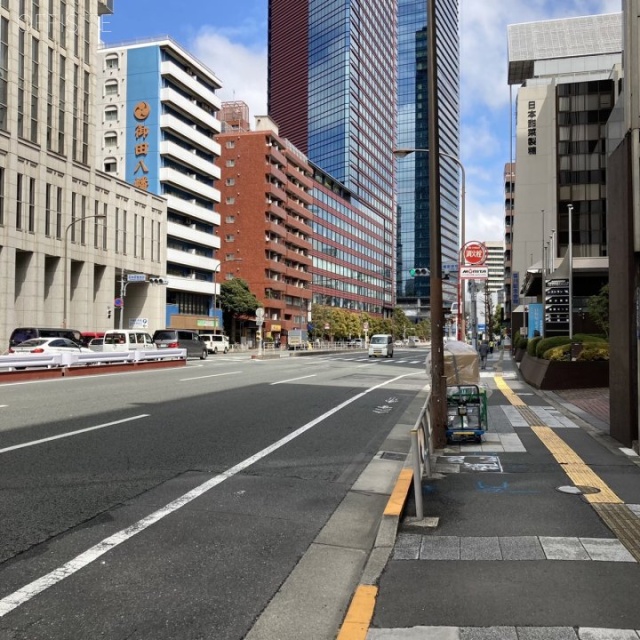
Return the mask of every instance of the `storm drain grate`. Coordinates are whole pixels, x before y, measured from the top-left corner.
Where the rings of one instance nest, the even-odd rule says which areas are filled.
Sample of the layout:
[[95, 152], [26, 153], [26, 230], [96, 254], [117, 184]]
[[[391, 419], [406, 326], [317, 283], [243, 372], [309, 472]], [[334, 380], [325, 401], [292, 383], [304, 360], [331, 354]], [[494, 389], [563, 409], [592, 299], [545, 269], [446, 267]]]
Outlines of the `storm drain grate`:
[[379, 457], [382, 459], [394, 460], [399, 461], [404, 461], [406, 457], [406, 454], [394, 452], [383, 451]]

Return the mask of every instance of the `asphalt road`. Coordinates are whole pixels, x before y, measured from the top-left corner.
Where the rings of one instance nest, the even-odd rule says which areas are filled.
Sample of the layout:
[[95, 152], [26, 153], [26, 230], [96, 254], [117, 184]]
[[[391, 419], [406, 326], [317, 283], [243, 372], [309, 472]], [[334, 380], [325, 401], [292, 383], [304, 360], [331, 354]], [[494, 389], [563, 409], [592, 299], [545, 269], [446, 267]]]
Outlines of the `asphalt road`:
[[0, 386], [0, 638], [10, 640], [119, 638], [188, 639], [193, 638], [242, 639], [304, 554], [425, 382], [424, 352], [409, 349], [390, 360], [368, 360], [364, 354], [322, 355], [258, 361], [246, 357], [216, 356], [204, 362], [190, 361], [185, 368]]

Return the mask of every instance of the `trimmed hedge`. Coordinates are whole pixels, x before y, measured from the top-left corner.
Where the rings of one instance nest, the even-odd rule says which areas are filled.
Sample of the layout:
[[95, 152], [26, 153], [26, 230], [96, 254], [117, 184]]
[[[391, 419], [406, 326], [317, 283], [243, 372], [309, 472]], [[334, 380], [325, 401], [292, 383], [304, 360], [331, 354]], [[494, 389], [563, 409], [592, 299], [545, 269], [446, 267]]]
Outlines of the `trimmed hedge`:
[[542, 339], [537, 343], [535, 354], [531, 354], [539, 358], [546, 358], [545, 353], [549, 350], [553, 348], [571, 344], [571, 339], [567, 336], [556, 336]]
[[536, 355], [536, 348], [538, 343], [542, 340], [542, 336], [536, 336], [529, 340], [527, 346], [527, 353], [531, 356], [535, 357]]

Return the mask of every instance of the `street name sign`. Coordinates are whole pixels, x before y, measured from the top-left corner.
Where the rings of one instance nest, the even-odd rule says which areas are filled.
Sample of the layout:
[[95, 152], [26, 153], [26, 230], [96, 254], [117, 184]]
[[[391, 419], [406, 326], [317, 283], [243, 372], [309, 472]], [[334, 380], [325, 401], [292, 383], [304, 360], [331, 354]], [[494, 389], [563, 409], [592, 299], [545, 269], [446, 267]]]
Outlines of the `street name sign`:
[[130, 282], [142, 282], [146, 281], [146, 275], [144, 274], [140, 274], [130, 273], [128, 274], [127, 275], [127, 281]]

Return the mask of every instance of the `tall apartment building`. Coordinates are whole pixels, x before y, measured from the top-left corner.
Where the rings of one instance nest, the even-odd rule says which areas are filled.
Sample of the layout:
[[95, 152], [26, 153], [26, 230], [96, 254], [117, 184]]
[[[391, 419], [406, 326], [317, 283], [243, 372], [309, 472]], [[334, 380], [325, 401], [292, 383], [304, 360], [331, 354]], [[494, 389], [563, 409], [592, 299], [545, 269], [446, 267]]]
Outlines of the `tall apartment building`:
[[[317, 235], [329, 238], [336, 234], [347, 239], [335, 256], [331, 245], [324, 254], [313, 257], [314, 288], [324, 285], [326, 291], [336, 285], [335, 296], [348, 306], [365, 304], [362, 298], [349, 289], [348, 281], [352, 273], [365, 273], [364, 278], [382, 281], [381, 312], [390, 315], [394, 305], [396, 210], [394, 187], [394, 150], [396, 135], [397, 3], [393, 0], [363, 3], [332, 3], [329, 8], [324, 0], [269, 0], [269, 21], [268, 109], [283, 138], [289, 139], [319, 170], [317, 188], [313, 194], [320, 216], [313, 217]], [[376, 254], [375, 265], [358, 252], [359, 247], [369, 245]], [[351, 231], [348, 221], [353, 212], [357, 215], [359, 225]], [[329, 193], [321, 185], [325, 182], [331, 191], [330, 202], [325, 206]], [[375, 229], [375, 236], [366, 239], [367, 229]], [[322, 271], [336, 275], [332, 283]]]
[[[51, 3], [42, 12], [38, 3], [1, 1], [0, 6], [0, 295], [0, 344], [7, 346], [10, 331], [17, 326], [66, 326], [89, 331], [104, 331], [120, 320], [113, 307], [122, 290], [120, 274], [125, 270], [150, 275], [161, 275], [165, 257], [166, 203], [160, 198], [94, 169], [96, 113], [95, 79], [100, 15], [111, 12], [111, 2], [104, 0]], [[123, 320], [152, 329], [164, 324], [164, 301], [159, 288], [141, 283], [127, 287]]]
[[222, 129], [217, 115], [222, 103], [216, 93], [222, 86], [215, 74], [174, 41], [167, 39], [108, 47], [101, 50], [98, 73], [99, 115], [97, 126], [98, 158], [105, 171], [150, 192], [166, 197], [168, 208], [166, 234], [167, 253], [164, 268], [168, 281], [166, 295], [168, 327], [212, 330], [221, 327], [221, 314], [214, 306], [220, 288], [215, 276], [220, 268], [219, 258], [220, 238], [216, 233], [220, 223], [220, 214], [214, 209], [220, 202], [219, 182], [221, 169], [214, 163], [220, 155], [220, 145], [214, 138]]
[[[442, 263], [457, 263], [459, 246], [460, 170], [457, 162], [447, 157], [459, 158], [460, 148], [458, 0], [437, 0], [435, 4], [437, 17], [440, 136], [441, 229]], [[430, 306], [430, 279], [426, 277], [412, 277], [410, 271], [413, 267], [430, 267], [429, 154], [423, 151], [406, 156], [397, 162], [398, 236], [396, 295], [398, 305], [423, 317]], [[422, 0], [398, 0], [398, 148], [428, 149], [429, 143], [428, 120], [428, 78], [426, 72], [428, 61], [426, 1]], [[456, 296], [455, 290], [445, 286], [442, 293], [446, 307]]]
[[[246, 281], [251, 291], [264, 307], [263, 336], [285, 342], [290, 329], [307, 329], [311, 299], [311, 210], [313, 181], [311, 168], [306, 157], [289, 142], [278, 135], [278, 127], [266, 116], [257, 117], [255, 131], [234, 128], [236, 110], [225, 104], [224, 113], [232, 119], [231, 124], [223, 122], [225, 131], [216, 138], [221, 145], [222, 199], [220, 206], [222, 246], [221, 281], [238, 277]], [[230, 336], [234, 342], [254, 341], [255, 323], [247, 322], [242, 326], [235, 324], [236, 335]]]
[[[613, 108], [617, 90], [612, 70], [621, 63], [622, 40], [622, 14], [609, 14], [513, 25], [508, 28], [509, 84], [519, 84], [516, 105], [516, 159], [518, 194], [512, 218], [511, 279], [520, 283], [520, 305], [511, 309], [513, 331], [522, 325], [525, 305], [541, 300], [542, 271], [545, 267], [545, 253], [550, 256], [551, 274], [566, 255], [569, 243], [569, 218], [572, 210], [573, 280], [573, 310], [584, 310], [589, 296], [595, 294], [608, 279], [607, 214], [606, 184], [607, 180], [606, 125]], [[576, 314], [576, 321], [581, 322], [582, 314]]]
[[503, 299], [502, 292], [504, 291], [505, 251], [503, 241], [485, 241], [484, 243], [487, 250], [487, 258], [485, 264], [488, 268], [489, 275], [488, 278], [488, 288], [491, 293], [496, 293], [500, 292], [500, 298]]

